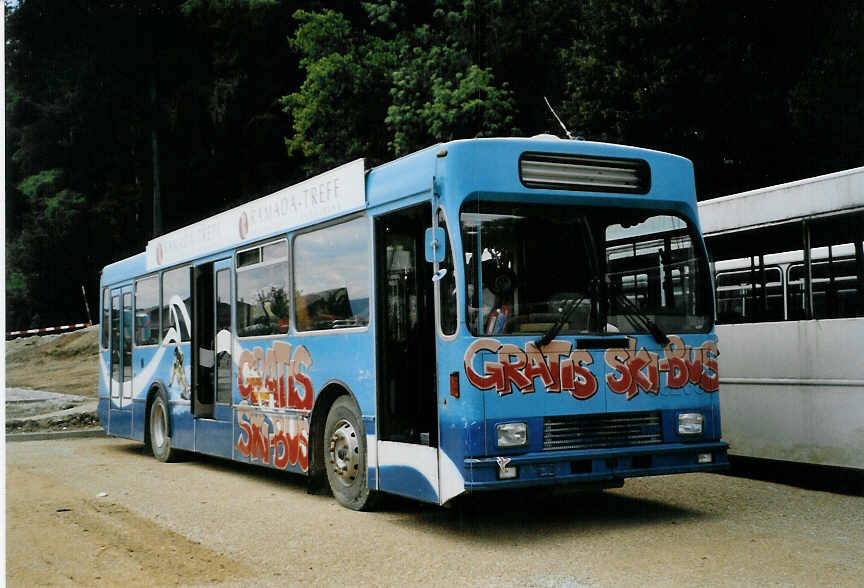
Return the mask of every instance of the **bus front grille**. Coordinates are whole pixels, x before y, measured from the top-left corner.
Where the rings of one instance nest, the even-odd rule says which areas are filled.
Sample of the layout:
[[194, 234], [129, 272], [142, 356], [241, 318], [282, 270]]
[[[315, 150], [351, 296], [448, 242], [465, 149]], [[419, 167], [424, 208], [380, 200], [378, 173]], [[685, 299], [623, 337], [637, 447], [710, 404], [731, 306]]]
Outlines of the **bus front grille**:
[[615, 413], [580, 415], [554, 416], [544, 418], [544, 436], [543, 445], [544, 451], [621, 447], [657, 444], [662, 442], [661, 416], [659, 411], [646, 412]]

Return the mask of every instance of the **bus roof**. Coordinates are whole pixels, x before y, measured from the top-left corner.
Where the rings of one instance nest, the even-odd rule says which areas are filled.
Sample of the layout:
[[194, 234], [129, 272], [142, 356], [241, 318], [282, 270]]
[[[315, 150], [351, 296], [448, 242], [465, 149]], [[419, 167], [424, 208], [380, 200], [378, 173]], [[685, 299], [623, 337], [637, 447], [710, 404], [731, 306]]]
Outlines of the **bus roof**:
[[699, 203], [699, 211], [703, 232], [708, 237], [730, 232], [754, 229], [770, 225], [799, 221], [803, 219], [864, 210], [864, 166], [838, 172], [707, 200]]

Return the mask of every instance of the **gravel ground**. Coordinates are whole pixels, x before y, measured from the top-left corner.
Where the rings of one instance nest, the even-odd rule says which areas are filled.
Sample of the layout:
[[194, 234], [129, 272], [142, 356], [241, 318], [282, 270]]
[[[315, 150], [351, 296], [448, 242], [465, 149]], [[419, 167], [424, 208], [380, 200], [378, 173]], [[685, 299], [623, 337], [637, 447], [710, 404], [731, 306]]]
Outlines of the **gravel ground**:
[[864, 571], [864, 497], [817, 491], [730, 476], [695, 474], [629, 480], [624, 488], [591, 495], [532, 492], [486, 495], [452, 510], [393, 499], [377, 513], [356, 513], [340, 507], [330, 497], [307, 495], [303, 478], [219, 459], [201, 458], [174, 464], [159, 464], [136, 443], [107, 438], [16, 443], [7, 445], [7, 577], [10, 586], [53, 585], [150, 585], [475, 586], [482, 585], [515, 586], [860, 586]]

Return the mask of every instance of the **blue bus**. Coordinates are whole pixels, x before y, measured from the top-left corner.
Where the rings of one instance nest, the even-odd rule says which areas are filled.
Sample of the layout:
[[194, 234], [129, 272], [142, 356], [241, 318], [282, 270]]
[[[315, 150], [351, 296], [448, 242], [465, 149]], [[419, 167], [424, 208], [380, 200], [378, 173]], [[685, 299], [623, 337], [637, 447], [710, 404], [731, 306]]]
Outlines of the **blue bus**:
[[464, 493], [538, 485], [568, 484], [618, 488], [627, 477], [714, 470], [728, 467], [727, 444], [721, 441], [718, 395], [718, 349], [713, 327], [713, 288], [705, 248], [700, 234], [692, 164], [682, 157], [640, 148], [541, 136], [533, 138], [472, 139], [442, 143], [369, 170], [361, 159], [150, 241], [145, 252], [104, 267], [102, 274], [99, 416], [108, 435], [145, 442], [158, 460], [169, 461], [180, 452], [197, 452], [308, 475], [311, 488], [326, 487], [348, 509], [369, 509], [382, 491], [442, 505]]

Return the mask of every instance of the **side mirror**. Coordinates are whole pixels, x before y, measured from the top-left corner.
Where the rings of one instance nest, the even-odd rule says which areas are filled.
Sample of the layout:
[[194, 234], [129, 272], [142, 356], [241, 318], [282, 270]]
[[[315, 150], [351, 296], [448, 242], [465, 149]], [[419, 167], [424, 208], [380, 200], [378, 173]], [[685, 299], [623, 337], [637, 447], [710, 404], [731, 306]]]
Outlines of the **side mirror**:
[[427, 262], [434, 263], [440, 263], [445, 259], [446, 249], [446, 235], [443, 228], [439, 227], [437, 229], [427, 228], [425, 232], [425, 258]]

